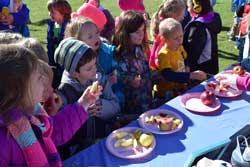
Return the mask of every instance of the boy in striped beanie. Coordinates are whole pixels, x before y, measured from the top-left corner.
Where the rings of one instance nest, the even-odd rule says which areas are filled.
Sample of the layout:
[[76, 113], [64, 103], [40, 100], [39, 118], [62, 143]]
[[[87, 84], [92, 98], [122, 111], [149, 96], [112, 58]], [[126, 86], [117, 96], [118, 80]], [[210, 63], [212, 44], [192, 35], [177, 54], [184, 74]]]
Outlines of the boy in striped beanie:
[[99, 74], [98, 69], [96, 63], [96, 59], [97, 55], [87, 44], [74, 38], [65, 38], [59, 45], [55, 52], [54, 58], [56, 63], [62, 66], [64, 69], [63, 75], [58, 89], [58, 93], [61, 97], [64, 105], [71, 104], [77, 101], [87, 87], [97, 80], [103, 88], [102, 94], [99, 98], [96, 103], [89, 106], [88, 111], [97, 111], [98, 115], [89, 119], [70, 141], [60, 148], [59, 149], [62, 158], [64, 159], [70, 156], [84, 148], [94, 143], [95, 139], [99, 138], [104, 137], [110, 132], [107, 129], [109, 120], [120, 112], [119, 102], [118, 99], [112, 91], [110, 83]]

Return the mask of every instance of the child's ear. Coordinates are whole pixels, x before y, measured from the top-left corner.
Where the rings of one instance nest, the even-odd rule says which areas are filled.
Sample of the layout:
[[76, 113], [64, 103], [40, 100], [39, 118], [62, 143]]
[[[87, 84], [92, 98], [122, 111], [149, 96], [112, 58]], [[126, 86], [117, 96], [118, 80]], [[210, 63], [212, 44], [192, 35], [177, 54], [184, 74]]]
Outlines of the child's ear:
[[78, 80], [79, 76], [79, 72], [75, 71], [74, 71], [72, 75], [72, 77], [77, 78]]

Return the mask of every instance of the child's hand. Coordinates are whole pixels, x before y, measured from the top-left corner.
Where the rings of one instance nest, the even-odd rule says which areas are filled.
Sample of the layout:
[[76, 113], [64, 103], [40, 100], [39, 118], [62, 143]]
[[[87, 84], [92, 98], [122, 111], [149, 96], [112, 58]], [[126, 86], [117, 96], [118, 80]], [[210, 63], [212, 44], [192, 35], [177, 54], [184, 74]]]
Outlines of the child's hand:
[[202, 71], [196, 70], [198, 71], [191, 72], [190, 75], [190, 79], [195, 80], [200, 80], [201, 81], [206, 79], [207, 77], [206, 73]]
[[235, 89], [239, 89], [237, 87], [237, 83], [236, 83], [238, 75], [236, 74], [220, 74], [216, 76], [215, 79], [222, 85], [229, 86]]
[[100, 101], [96, 101], [96, 103], [92, 104], [88, 107], [87, 112], [88, 112], [90, 116], [96, 116], [100, 114], [101, 108], [102, 107]]
[[91, 86], [90, 86], [84, 91], [82, 95], [78, 100], [78, 101], [85, 109], [86, 111], [90, 105], [93, 104], [94, 104], [101, 94], [102, 88], [102, 86], [98, 85], [98, 87], [96, 91], [92, 93], [90, 90], [91, 88]]
[[113, 71], [109, 76], [109, 81], [112, 85], [116, 83], [117, 83], [117, 72]]
[[47, 113], [52, 116], [56, 114], [59, 110], [62, 105], [62, 99], [55, 93], [53, 93], [43, 105]]
[[135, 76], [133, 80], [130, 82], [132, 83], [130, 83], [133, 88], [137, 88], [140, 87], [141, 83], [141, 79], [142, 80], [140, 75], [136, 75], [138, 76]]

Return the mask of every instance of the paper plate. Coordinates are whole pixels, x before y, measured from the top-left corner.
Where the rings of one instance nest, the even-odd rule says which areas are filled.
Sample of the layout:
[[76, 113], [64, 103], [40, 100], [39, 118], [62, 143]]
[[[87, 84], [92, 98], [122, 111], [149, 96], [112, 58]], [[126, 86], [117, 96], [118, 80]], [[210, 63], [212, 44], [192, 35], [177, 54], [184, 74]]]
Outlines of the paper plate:
[[[133, 127], [126, 127], [114, 131], [107, 137], [106, 142], [106, 147], [111, 154], [120, 158], [127, 159], [135, 159], [143, 157], [147, 155], [153, 151], [156, 145], [156, 141], [154, 136], [150, 133], [141, 128]], [[139, 144], [135, 147], [134, 148], [134, 144], [128, 147], [124, 147], [120, 146], [121, 147], [115, 147], [115, 144], [119, 139], [116, 137], [117, 133], [124, 132], [128, 132], [126, 133], [132, 134], [138, 130], [151, 135], [153, 137], [153, 141], [151, 145], [148, 147], [144, 147], [137, 142]], [[128, 137], [130, 137], [129, 134]], [[126, 140], [126, 137], [125, 138]]]
[[[215, 88], [214, 90], [214, 94], [219, 97], [235, 97], [239, 96], [244, 92], [241, 90], [237, 90], [233, 88], [229, 87], [230, 88], [225, 88], [225, 90], [221, 90], [220, 87], [220, 86], [219, 82], [215, 82], [217, 83]], [[210, 89], [207, 85], [211, 82], [209, 82], [204, 86], [206, 90], [210, 90]]]
[[221, 106], [221, 103], [217, 97], [213, 105], [208, 106], [203, 104], [200, 98], [201, 93], [188, 93], [184, 95], [183, 95], [181, 99], [181, 103], [183, 104], [185, 108], [195, 113], [206, 115], [212, 114], [218, 111], [218, 110]]
[[[155, 134], [170, 134], [174, 133], [178, 131], [183, 127], [183, 122], [184, 124], [182, 117], [180, 116], [176, 113], [168, 110], [160, 109], [153, 109], [155, 110], [150, 110], [144, 113], [139, 117], [138, 121], [140, 126], [146, 130], [151, 132]], [[157, 116], [161, 114], [166, 114], [174, 117], [175, 118], [180, 120], [181, 122], [177, 127], [172, 130], [168, 131], [161, 131], [159, 127], [159, 124], [155, 122], [153, 123], [147, 123], [145, 120], [150, 117], [153, 116]]]

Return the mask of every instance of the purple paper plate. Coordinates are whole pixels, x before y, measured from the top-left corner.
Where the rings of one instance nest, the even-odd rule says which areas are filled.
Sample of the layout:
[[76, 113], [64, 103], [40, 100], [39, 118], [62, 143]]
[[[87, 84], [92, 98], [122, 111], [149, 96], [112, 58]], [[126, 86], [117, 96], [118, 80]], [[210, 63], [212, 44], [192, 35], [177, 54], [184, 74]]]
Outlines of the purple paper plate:
[[[143, 129], [135, 127], [124, 127], [126, 128], [121, 128], [114, 131], [107, 137], [106, 142], [106, 147], [109, 152], [115, 156], [125, 159], [135, 159], [143, 157], [151, 153], [154, 149], [156, 145], [156, 141], [154, 136], [150, 133]], [[140, 145], [139, 144], [137, 148], [132, 147], [134, 146], [124, 147], [117, 147], [117, 148], [114, 146], [117, 140], [116, 134], [120, 132], [125, 132], [132, 133], [136, 131], [137, 130], [139, 130], [145, 133], [150, 134], [152, 135], [153, 139], [153, 143], [148, 147], [144, 147]]]
[[[171, 134], [177, 132], [183, 127], [183, 122], [184, 124], [182, 117], [180, 116], [176, 113], [168, 110], [160, 109], [153, 109], [155, 110], [150, 110], [144, 113], [139, 117], [138, 122], [139, 120], [139, 125], [146, 130], [151, 132], [155, 134]], [[155, 116], [160, 115], [158, 114], [162, 114], [161, 113], [170, 115], [177, 119], [181, 120], [181, 122], [177, 128], [169, 131], [161, 131], [158, 124], [156, 123], [150, 124], [152, 123], [146, 123], [145, 120], [146, 117]]]

